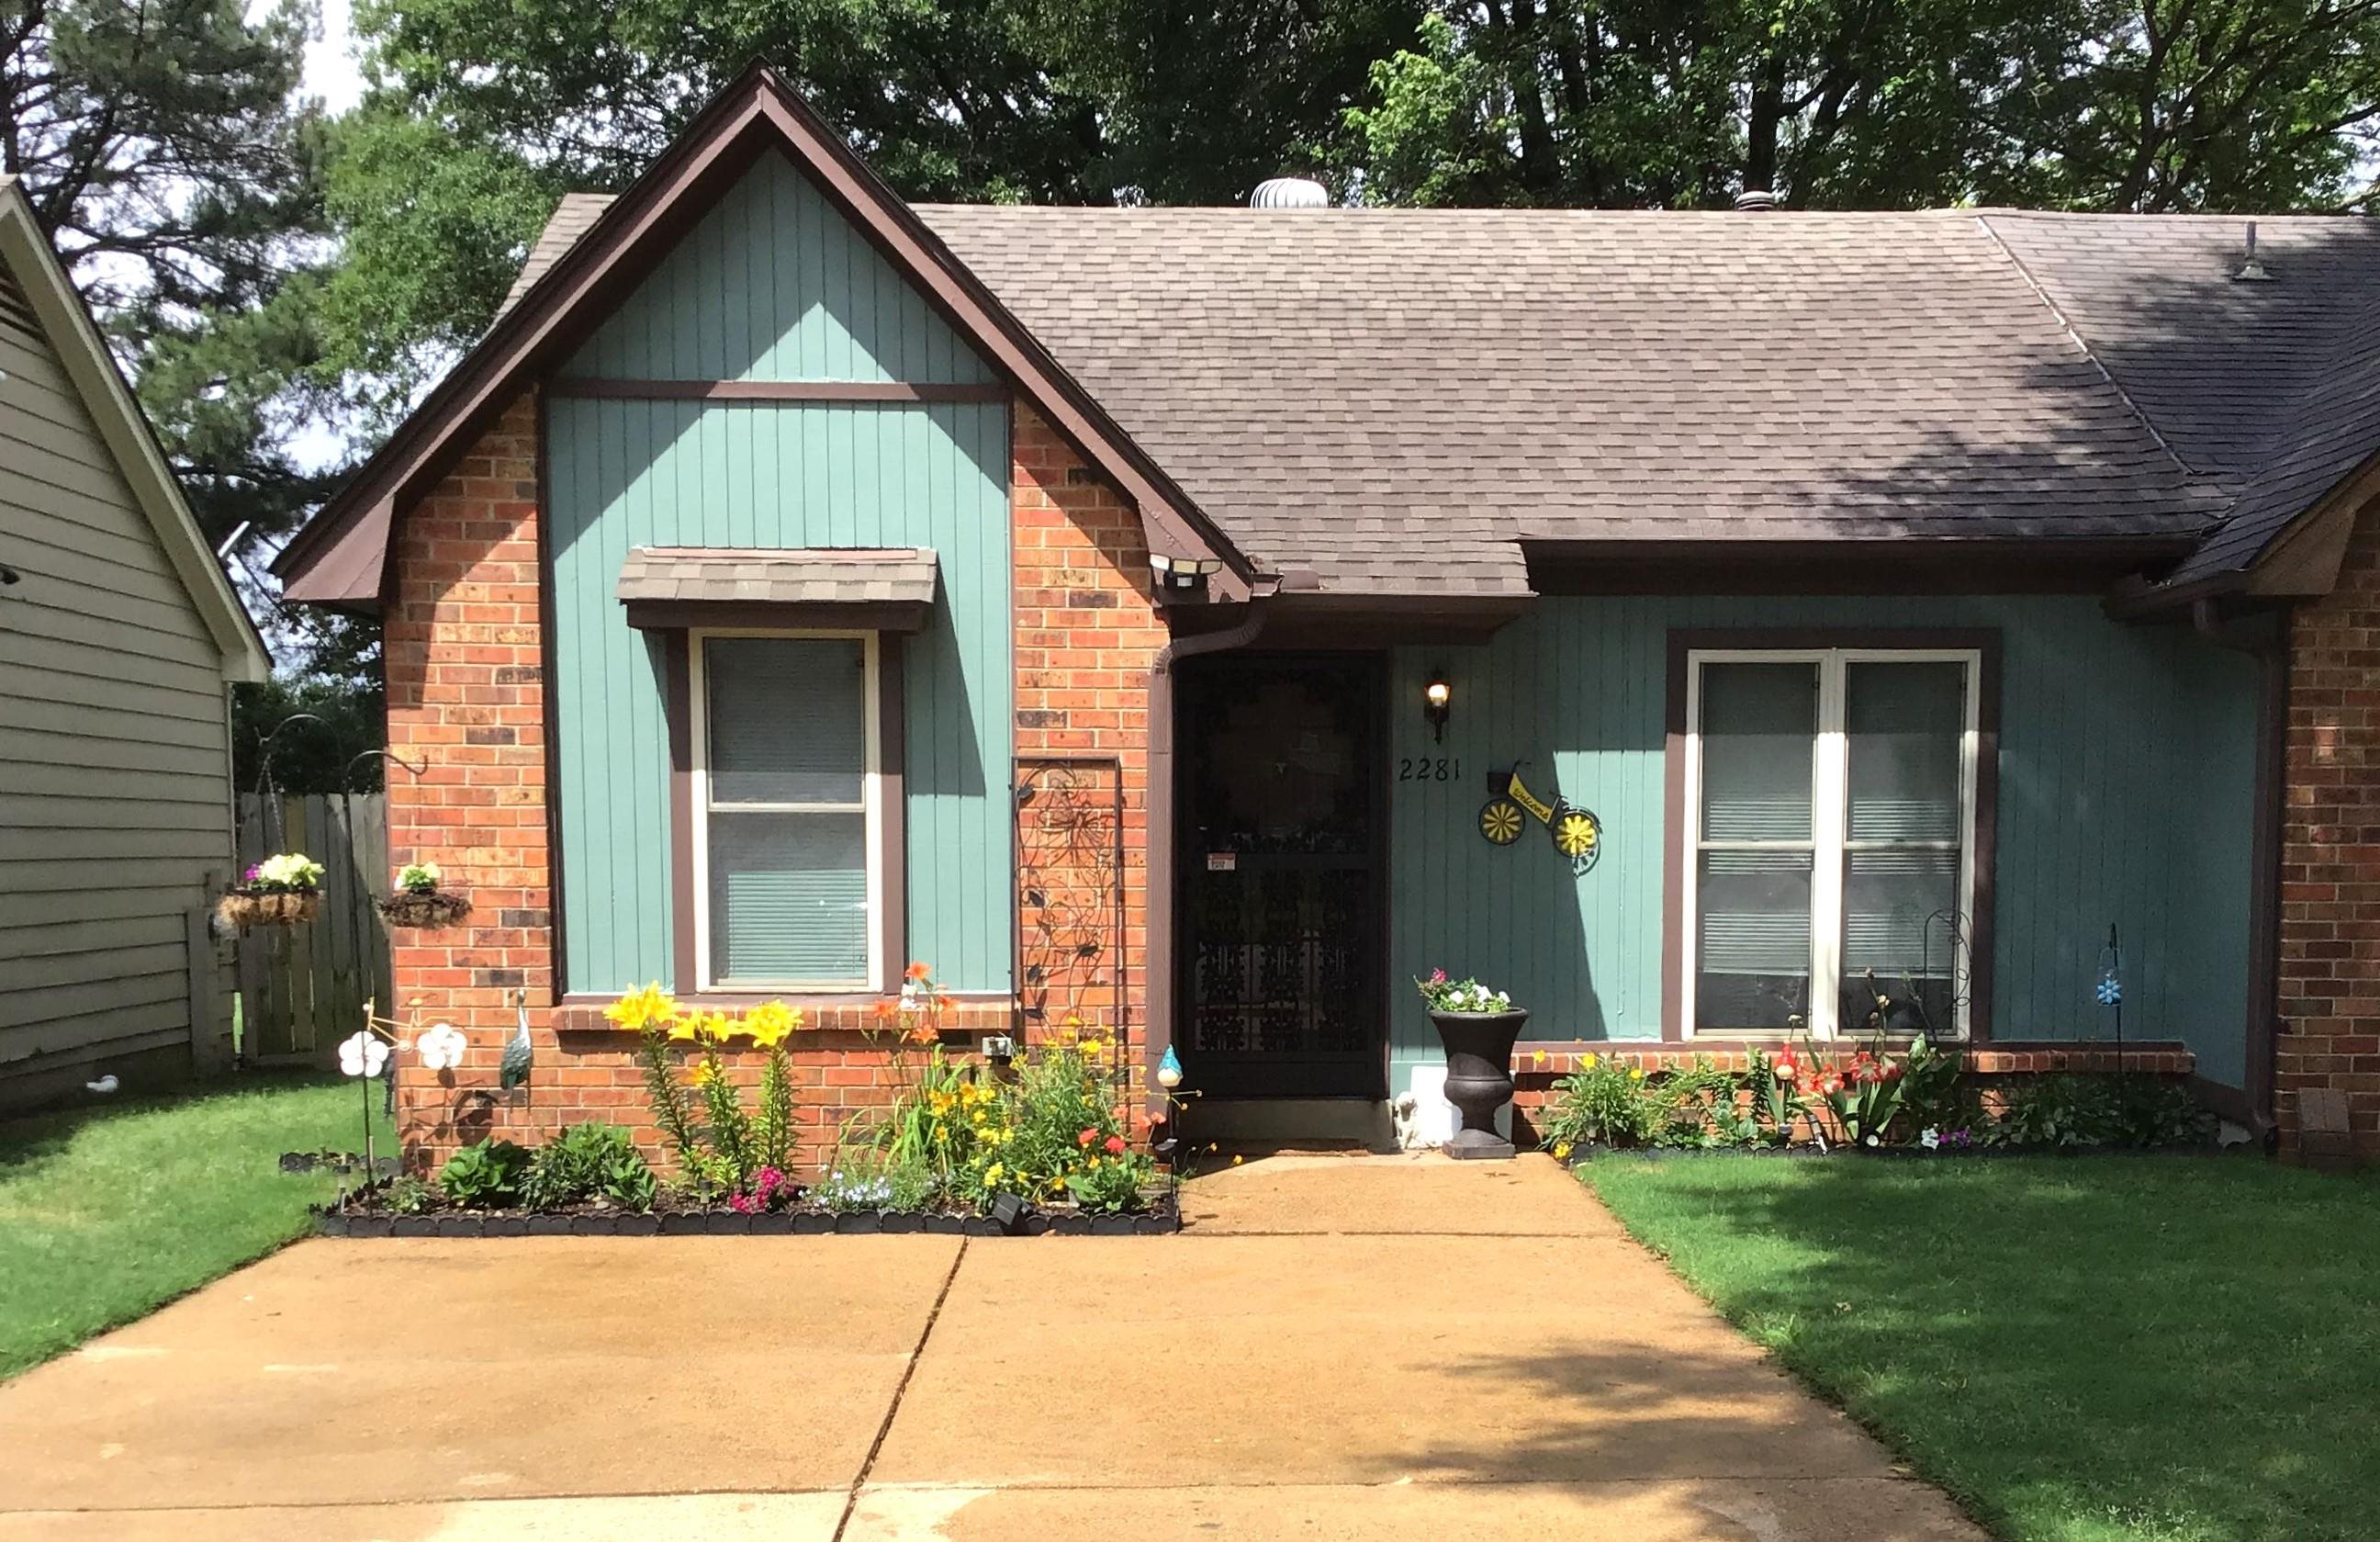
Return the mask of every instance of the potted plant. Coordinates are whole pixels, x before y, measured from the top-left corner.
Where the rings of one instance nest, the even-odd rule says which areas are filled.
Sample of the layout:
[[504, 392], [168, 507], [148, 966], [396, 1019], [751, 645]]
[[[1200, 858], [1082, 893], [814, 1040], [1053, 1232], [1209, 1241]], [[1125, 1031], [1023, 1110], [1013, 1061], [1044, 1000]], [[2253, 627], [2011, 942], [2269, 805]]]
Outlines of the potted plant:
[[1446, 1096], [1462, 1113], [1462, 1126], [1445, 1149], [1457, 1159], [1510, 1159], [1516, 1148], [1496, 1132], [1496, 1111], [1512, 1099], [1513, 1088], [1512, 1060], [1513, 1047], [1529, 1013], [1513, 1007], [1507, 993], [1488, 989], [1472, 977], [1451, 982], [1441, 968], [1416, 982], [1447, 1054]]
[[215, 912], [222, 926], [242, 929], [257, 925], [291, 925], [312, 921], [320, 912], [320, 887], [325, 870], [322, 865], [298, 853], [277, 854], [249, 868], [239, 883], [230, 886], [219, 900]]
[[434, 863], [416, 863], [406, 866], [397, 873], [395, 892], [379, 903], [380, 913], [393, 925], [434, 930], [455, 923], [470, 912], [470, 903], [463, 896], [440, 890], [441, 871]]

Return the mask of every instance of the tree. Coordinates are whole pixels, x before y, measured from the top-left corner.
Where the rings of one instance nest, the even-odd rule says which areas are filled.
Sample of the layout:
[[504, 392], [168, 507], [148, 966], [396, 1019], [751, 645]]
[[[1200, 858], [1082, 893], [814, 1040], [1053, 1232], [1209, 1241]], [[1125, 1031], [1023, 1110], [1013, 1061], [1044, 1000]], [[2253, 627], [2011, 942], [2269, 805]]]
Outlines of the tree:
[[1347, 113], [1330, 148], [1341, 182], [1372, 201], [1671, 206], [1718, 205], [1742, 188], [1770, 188], [1802, 207], [1911, 207], [1971, 201], [2091, 209], [2330, 208], [2371, 196], [2350, 178], [2380, 115], [2380, 0], [1456, 0], [1434, 9], [1413, 42], [1374, 66], [1370, 96]]
[[322, 258], [317, 117], [297, 99], [302, 45], [314, 18], [307, 0], [283, 0], [250, 19], [239, 0], [0, 0], [0, 169], [19, 176], [30, 202], [125, 363], [206, 528], [218, 540], [242, 519], [270, 530], [287, 527], [320, 488], [295, 465], [285, 446], [314, 353], [306, 272]]

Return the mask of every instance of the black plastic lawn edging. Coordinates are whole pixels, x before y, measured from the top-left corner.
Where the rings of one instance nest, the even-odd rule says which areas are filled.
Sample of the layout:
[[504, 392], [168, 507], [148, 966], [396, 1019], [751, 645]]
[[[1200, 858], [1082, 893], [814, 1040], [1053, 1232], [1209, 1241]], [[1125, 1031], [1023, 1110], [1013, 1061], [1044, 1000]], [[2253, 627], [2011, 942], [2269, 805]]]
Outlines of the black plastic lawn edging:
[[1671, 1161], [1711, 1158], [1851, 1159], [1872, 1161], [1950, 1162], [2043, 1157], [2082, 1159], [2143, 1156], [2204, 1158], [2229, 1155], [2233, 1150], [2255, 1152], [2253, 1142], [2228, 1147], [2206, 1142], [2133, 1147], [2110, 1145], [2073, 1146], [2042, 1143], [1925, 1149], [1922, 1146], [1899, 1145], [1875, 1147], [1803, 1143], [1789, 1146], [1613, 1147], [1589, 1143], [1574, 1146], [1563, 1165], [1573, 1170], [1601, 1156]]
[[1182, 1230], [1179, 1210], [1169, 1199], [1142, 1213], [1095, 1215], [1068, 1210], [1023, 1212], [1014, 1225], [1005, 1227], [991, 1217], [941, 1212], [792, 1210], [755, 1213], [721, 1209], [636, 1213], [613, 1210], [565, 1213], [537, 1213], [517, 1211], [402, 1214], [349, 1210], [335, 1205], [311, 1208], [315, 1232], [323, 1236], [351, 1238], [462, 1238], [537, 1236], [828, 1235], [920, 1233], [980, 1237], [1013, 1235], [1164, 1235]]

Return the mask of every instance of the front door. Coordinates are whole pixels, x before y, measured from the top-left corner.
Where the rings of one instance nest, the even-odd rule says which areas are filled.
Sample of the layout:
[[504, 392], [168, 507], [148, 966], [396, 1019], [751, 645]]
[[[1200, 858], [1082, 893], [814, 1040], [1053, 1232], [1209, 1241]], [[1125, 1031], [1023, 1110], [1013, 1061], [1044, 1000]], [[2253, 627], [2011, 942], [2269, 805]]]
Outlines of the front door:
[[1187, 1085], [1208, 1097], [1386, 1097], [1383, 673], [1379, 660], [1368, 655], [1230, 653], [1186, 663], [1178, 680], [1177, 911], [1181, 929], [1177, 1019]]

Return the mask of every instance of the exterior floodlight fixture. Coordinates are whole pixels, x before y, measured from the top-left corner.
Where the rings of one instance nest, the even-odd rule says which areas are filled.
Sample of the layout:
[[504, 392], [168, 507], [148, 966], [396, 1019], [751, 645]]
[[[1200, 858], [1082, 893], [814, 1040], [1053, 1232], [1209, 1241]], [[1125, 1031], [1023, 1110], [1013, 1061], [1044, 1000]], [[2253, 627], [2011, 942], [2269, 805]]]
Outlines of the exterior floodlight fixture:
[[1152, 552], [1149, 559], [1159, 589], [1170, 592], [1196, 591], [1203, 587], [1209, 575], [1220, 570], [1221, 565], [1219, 559], [1170, 556], [1160, 552]]

